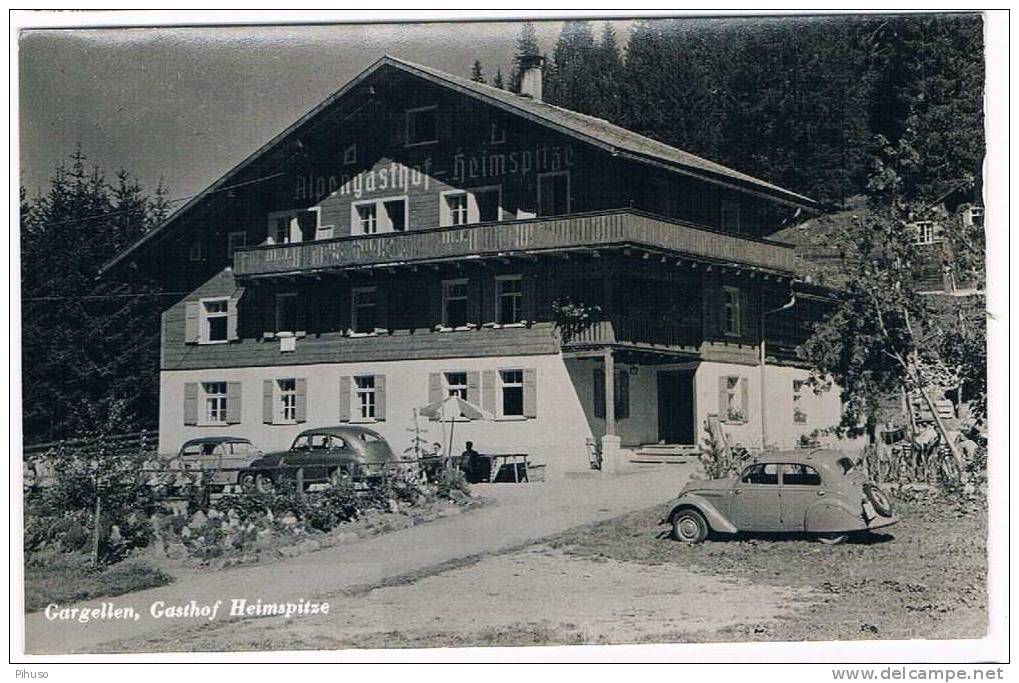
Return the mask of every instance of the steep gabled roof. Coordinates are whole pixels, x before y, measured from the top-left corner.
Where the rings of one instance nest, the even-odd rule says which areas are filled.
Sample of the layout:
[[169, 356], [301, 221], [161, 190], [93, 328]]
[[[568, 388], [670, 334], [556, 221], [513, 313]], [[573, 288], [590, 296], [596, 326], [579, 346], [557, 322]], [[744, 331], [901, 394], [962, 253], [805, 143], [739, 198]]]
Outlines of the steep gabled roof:
[[626, 157], [743, 191], [764, 195], [774, 200], [810, 210], [818, 210], [818, 204], [809, 198], [628, 130], [604, 120], [539, 101], [425, 66], [386, 55], [375, 62], [341, 88], [177, 210], [161, 224], [103, 266], [103, 273], [116, 266], [148, 242], [160, 236], [194, 207], [214, 193], [228, 189], [239, 174], [273, 150], [373, 74], [385, 67], [395, 68], [475, 98], [515, 115], [521, 116], [619, 156]]

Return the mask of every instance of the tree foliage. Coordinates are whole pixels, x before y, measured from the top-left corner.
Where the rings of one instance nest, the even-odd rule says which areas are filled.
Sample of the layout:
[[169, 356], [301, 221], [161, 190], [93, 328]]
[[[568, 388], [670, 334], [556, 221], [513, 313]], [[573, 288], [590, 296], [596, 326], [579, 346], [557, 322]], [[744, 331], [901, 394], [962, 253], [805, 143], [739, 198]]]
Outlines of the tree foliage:
[[87, 159], [79, 147], [66, 164], [57, 166], [46, 194], [31, 201], [21, 194], [23, 423], [26, 444], [73, 436], [82, 406], [99, 409], [122, 401], [128, 415], [121, 420], [133, 428], [154, 426], [158, 404], [158, 355], [160, 306], [154, 285], [142, 282], [118, 283], [97, 277], [102, 265], [166, 217], [168, 203], [162, 186], [150, 199], [130, 173], [120, 170], [111, 183], [99, 167], [87, 167]]

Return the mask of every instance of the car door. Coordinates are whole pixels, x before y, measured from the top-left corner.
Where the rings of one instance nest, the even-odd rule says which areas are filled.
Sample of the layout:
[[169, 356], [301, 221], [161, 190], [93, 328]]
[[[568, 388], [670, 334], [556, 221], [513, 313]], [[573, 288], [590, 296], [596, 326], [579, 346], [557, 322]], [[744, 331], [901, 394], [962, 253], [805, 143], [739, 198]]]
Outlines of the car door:
[[773, 463], [756, 463], [746, 468], [738, 481], [731, 490], [732, 499], [730, 505], [732, 520], [740, 531], [778, 531], [782, 529], [781, 522], [780, 491], [778, 471], [778, 465]]
[[820, 475], [816, 469], [806, 464], [791, 464], [783, 464], [780, 468], [781, 479], [780, 488], [781, 513], [783, 529], [789, 531], [805, 531], [805, 518], [807, 509], [825, 495]]

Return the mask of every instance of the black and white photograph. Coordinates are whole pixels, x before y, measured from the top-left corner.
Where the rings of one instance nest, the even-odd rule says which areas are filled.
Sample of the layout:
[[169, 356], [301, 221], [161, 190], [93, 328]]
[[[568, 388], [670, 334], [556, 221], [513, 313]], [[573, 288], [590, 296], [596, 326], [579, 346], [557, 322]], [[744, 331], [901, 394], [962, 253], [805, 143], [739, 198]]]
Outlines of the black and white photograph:
[[[1003, 679], [1008, 621], [1007, 272], [989, 278], [988, 251], [1007, 249], [1007, 166], [989, 164], [988, 121], [1008, 122], [1006, 83], [1008, 12], [660, 13], [628, 17], [625, 11], [498, 15], [198, 13], [14, 13], [11, 80], [11, 657], [27, 675], [50, 662], [323, 661], [500, 661], [970, 662], [969, 680]], [[827, 666], [816, 680], [867, 676]]]

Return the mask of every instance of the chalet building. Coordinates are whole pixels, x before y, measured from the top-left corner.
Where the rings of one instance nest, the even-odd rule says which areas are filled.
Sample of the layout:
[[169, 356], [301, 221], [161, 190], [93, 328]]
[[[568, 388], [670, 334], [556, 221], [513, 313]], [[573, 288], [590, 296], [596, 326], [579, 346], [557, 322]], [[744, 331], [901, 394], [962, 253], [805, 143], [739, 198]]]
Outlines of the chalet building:
[[[546, 104], [540, 98], [540, 67], [527, 71], [522, 96], [385, 56], [180, 209], [161, 226], [108, 264], [107, 271], [132, 269], [158, 279], [165, 291], [189, 292], [162, 314], [160, 448], [170, 453], [188, 438], [227, 434], [249, 437], [263, 449], [284, 448], [301, 429], [341, 423], [370, 424], [400, 452], [409, 444], [417, 407], [454, 393], [491, 411], [495, 420], [467, 423], [456, 432], [483, 450], [526, 452], [553, 472], [588, 468], [588, 442], [599, 444], [608, 462], [650, 444], [701, 444], [707, 415], [719, 415], [734, 442], [790, 446], [802, 436], [839, 421], [839, 393], [815, 395], [804, 383], [808, 373], [793, 352], [824, 303], [796, 281], [794, 249], [767, 236], [817, 211], [806, 197], [588, 116]], [[430, 441], [442, 442], [439, 425], [422, 420]]]

